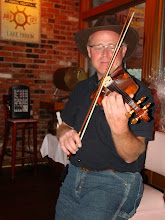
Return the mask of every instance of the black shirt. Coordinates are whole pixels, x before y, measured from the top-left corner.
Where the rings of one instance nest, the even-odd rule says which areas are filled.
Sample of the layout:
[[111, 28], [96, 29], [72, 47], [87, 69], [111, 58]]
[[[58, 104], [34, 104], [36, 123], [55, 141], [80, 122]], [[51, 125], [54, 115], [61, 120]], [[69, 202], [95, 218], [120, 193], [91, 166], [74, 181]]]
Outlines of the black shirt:
[[[97, 105], [95, 108], [89, 123], [82, 140], [82, 146], [79, 150], [75, 155], [71, 155], [70, 162], [74, 165], [78, 167], [82, 167], [93, 170], [101, 170], [109, 168], [113, 169], [120, 172], [140, 172], [144, 165], [145, 153], [139, 156], [137, 160], [129, 164], [124, 161], [118, 154], [114, 145], [111, 135], [111, 131], [109, 126], [106, 120], [103, 109]], [[73, 127], [78, 133], [86, 116], [92, 102], [91, 95], [93, 91], [97, 89], [98, 81], [97, 75], [96, 73], [88, 79], [80, 82], [76, 85], [72, 93], [70, 98], [65, 107], [61, 115], [63, 121], [67, 124]], [[129, 121], [129, 126], [131, 130], [135, 136], [139, 136], [146, 137], [147, 142], [152, 139], [154, 120], [153, 121], [154, 109], [154, 103], [151, 95], [149, 91], [145, 85], [140, 81], [133, 77], [135, 81], [139, 86], [139, 91], [134, 95], [134, 100], [138, 101], [143, 96], [147, 97], [147, 100], [142, 104], [144, 105], [147, 103], [152, 103], [152, 104], [149, 110], [149, 117], [151, 118], [149, 122], [144, 122], [141, 120], [136, 124], [131, 124], [132, 117]]]

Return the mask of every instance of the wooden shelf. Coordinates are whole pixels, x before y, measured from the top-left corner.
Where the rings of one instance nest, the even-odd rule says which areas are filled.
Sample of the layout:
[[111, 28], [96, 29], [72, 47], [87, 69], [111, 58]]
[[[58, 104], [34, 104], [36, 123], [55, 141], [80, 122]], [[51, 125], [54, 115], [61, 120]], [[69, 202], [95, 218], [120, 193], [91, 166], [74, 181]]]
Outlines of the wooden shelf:
[[60, 102], [49, 100], [43, 100], [41, 101], [40, 102], [40, 108], [43, 109], [54, 112], [55, 111], [62, 111], [65, 106], [66, 102]]

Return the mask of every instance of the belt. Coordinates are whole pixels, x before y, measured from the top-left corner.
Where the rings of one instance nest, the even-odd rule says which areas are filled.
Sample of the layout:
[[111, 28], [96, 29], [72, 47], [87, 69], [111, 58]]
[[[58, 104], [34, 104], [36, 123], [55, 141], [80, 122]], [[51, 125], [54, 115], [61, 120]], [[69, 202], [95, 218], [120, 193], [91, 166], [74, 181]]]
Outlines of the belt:
[[81, 170], [88, 171], [93, 171], [97, 172], [104, 171], [108, 171], [109, 170], [113, 172], [118, 172], [113, 169], [109, 168], [101, 170], [92, 170], [81, 167], [77, 167], [80, 168]]

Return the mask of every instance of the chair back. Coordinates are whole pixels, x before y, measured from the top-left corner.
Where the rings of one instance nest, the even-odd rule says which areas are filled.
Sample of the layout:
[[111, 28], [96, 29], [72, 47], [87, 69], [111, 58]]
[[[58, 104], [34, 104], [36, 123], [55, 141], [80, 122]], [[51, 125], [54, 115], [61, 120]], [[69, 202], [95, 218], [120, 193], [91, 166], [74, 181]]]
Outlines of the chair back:
[[5, 122], [9, 117], [10, 112], [9, 101], [9, 95], [3, 95], [3, 102], [4, 112], [4, 116]]
[[162, 175], [165, 176], [165, 133], [163, 132], [156, 131], [155, 134], [154, 140], [149, 142], [147, 148], [146, 159], [145, 164], [145, 168], [152, 171]]

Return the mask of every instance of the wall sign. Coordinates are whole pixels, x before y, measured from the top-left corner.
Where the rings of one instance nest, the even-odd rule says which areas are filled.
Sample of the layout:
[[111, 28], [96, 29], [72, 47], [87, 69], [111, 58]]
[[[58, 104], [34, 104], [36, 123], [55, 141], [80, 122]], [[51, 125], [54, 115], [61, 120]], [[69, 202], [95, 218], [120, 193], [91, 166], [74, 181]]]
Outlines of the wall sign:
[[40, 43], [40, 34], [41, 24], [40, 26], [41, 20], [41, 5], [40, 0], [0, 0], [0, 38], [6, 40], [19, 41], [36, 43]]

